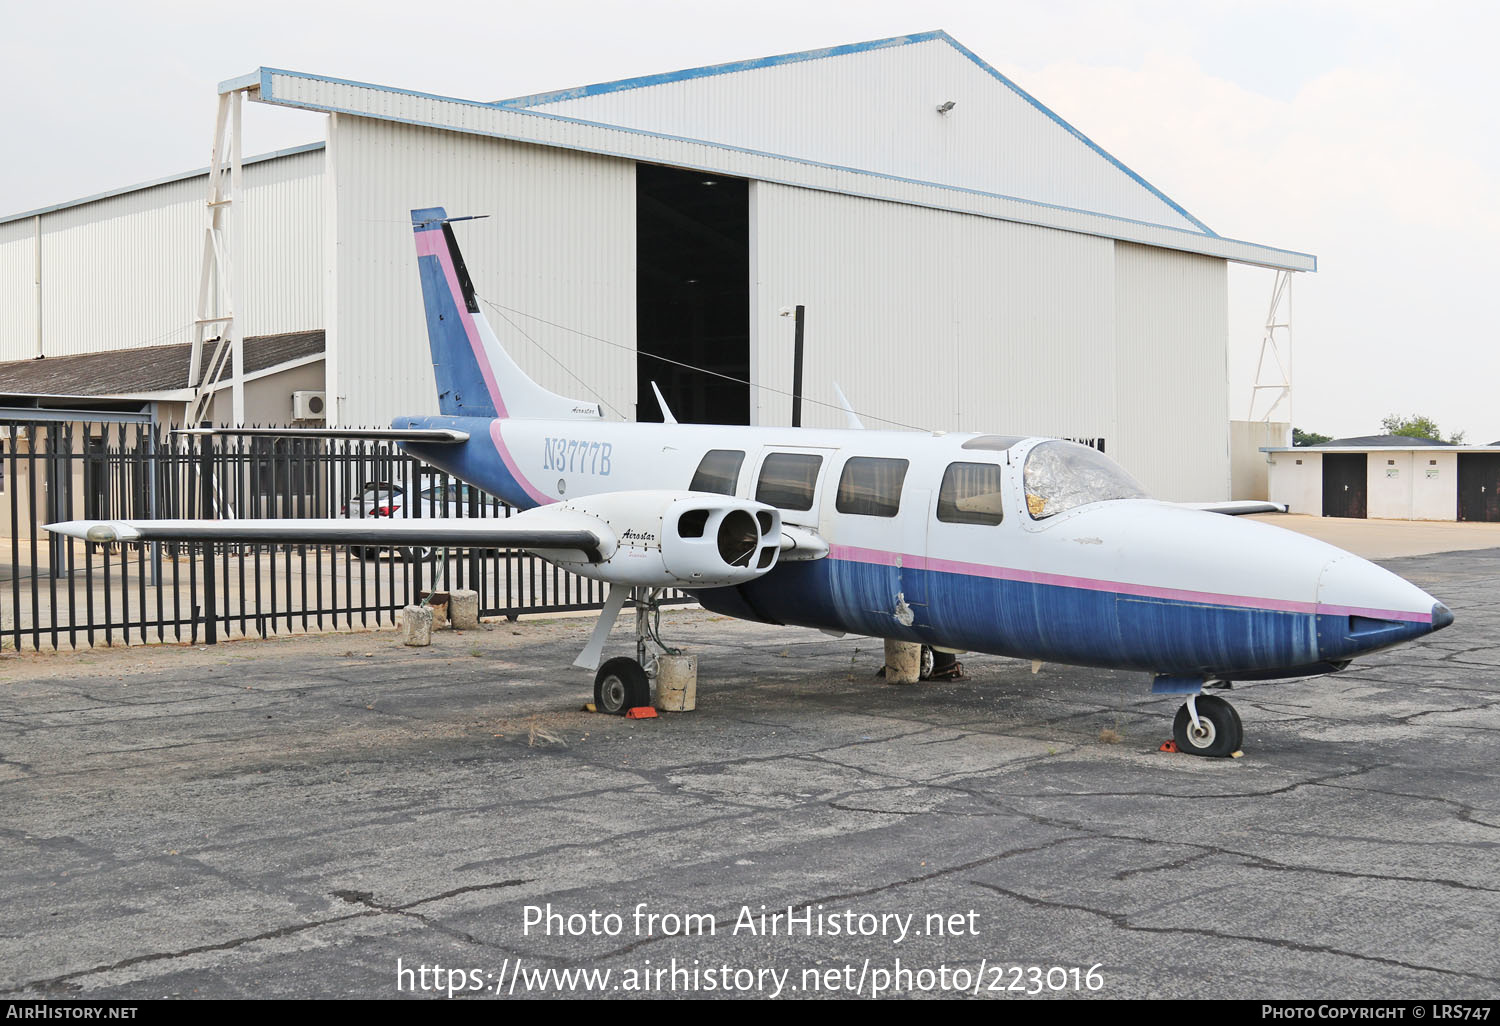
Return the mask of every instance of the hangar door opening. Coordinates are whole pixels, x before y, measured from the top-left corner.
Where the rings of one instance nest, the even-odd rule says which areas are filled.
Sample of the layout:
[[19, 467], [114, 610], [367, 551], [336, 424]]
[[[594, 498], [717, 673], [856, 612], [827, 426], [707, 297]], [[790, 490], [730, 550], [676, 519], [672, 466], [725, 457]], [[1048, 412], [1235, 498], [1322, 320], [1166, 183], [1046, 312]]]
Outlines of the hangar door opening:
[[637, 420], [658, 422], [663, 419], [650, 385], [655, 380], [674, 415], [684, 423], [749, 424], [749, 378], [749, 194], [746, 180], [645, 164], [637, 164]]
[[1500, 522], [1500, 453], [1459, 453], [1458, 458], [1458, 520], [1463, 521]]
[[1367, 453], [1344, 454], [1326, 453], [1323, 457], [1323, 517], [1363, 518], [1367, 517], [1367, 496], [1368, 488], [1367, 465]]

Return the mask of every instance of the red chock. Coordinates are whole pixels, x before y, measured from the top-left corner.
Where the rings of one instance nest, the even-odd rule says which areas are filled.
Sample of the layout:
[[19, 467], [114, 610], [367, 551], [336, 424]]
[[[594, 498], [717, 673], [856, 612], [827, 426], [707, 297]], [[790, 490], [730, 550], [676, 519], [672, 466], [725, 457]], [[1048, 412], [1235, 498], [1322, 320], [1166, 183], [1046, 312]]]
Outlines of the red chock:
[[658, 714], [655, 708], [648, 706], [643, 706], [639, 707], [633, 707], [626, 712], [625, 717], [631, 719], [639, 719], [656, 718]]
[[1177, 753], [1179, 750], [1175, 740], [1168, 740], [1161, 744], [1158, 750], [1165, 753]]

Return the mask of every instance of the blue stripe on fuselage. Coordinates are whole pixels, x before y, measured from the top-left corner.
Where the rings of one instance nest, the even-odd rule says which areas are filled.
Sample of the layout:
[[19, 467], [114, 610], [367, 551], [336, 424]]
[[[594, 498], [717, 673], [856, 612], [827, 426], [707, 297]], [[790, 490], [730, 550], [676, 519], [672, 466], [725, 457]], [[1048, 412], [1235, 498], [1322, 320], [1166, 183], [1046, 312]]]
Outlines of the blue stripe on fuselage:
[[[783, 563], [762, 579], [737, 587], [696, 592], [705, 607], [728, 615], [933, 644], [965, 650], [1070, 664], [1221, 677], [1307, 674], [1316, 667], [1430, 632], [1430, 623], [1395, 624], [1379, 637], [1350, 637], [1347, 617], [1150, 598], [1114, 592], [827, 558], [819, 561]], [[898, 594], [907, 596], [913, 620], [907, 628], [895, 616]], [[910, 595], [925, 594], [926, 603], [910, 603]]]

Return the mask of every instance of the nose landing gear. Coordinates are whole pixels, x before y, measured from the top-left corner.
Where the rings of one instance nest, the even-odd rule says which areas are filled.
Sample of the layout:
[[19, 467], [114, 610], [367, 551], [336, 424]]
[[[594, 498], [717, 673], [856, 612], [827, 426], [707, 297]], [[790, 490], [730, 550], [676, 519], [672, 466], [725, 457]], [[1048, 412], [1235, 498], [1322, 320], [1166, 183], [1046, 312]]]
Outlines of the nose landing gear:
[[1237, 712], [1229, 702], [1212, 695], [1190, 695], [1175, 716], [1173, 734], [1178, 751], [1206, 757], [1225, 758], [1239, 750], [1243, 740], [1243, 728]]

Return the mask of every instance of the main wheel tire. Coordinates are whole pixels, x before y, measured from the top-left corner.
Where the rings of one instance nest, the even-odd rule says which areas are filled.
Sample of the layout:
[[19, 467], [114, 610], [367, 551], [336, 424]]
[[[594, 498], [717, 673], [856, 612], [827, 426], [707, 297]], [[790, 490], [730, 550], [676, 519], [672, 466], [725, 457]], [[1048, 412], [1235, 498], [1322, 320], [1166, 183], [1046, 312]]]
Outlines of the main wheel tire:
[[935, 665], [935, 655], [931, 646], [923, 645], [920, 652], [919, 663], [919, 680], [925, 681], [930, 679]]
[[1240, 749], [1243, 739], [1243, 728], [1238, 714], [1229, 702], [1212, 695], [1199, 695], [1195, 701], [1200, 727], [1195, 731], [1187, 706], [1183, 705], [1176, 714], [1173, 732], [1178, 751], [1201, 756], [1215, 758], [1228, 757]]
[[628, 657], [617, 657], [604, 662], [596, 675], [594, 691], [595, 697], [595, 707], [598, 712], [614, 715], [624, 715], [629, 709], [650, 704], [650, 683], [645, 671], [637, 661]]

